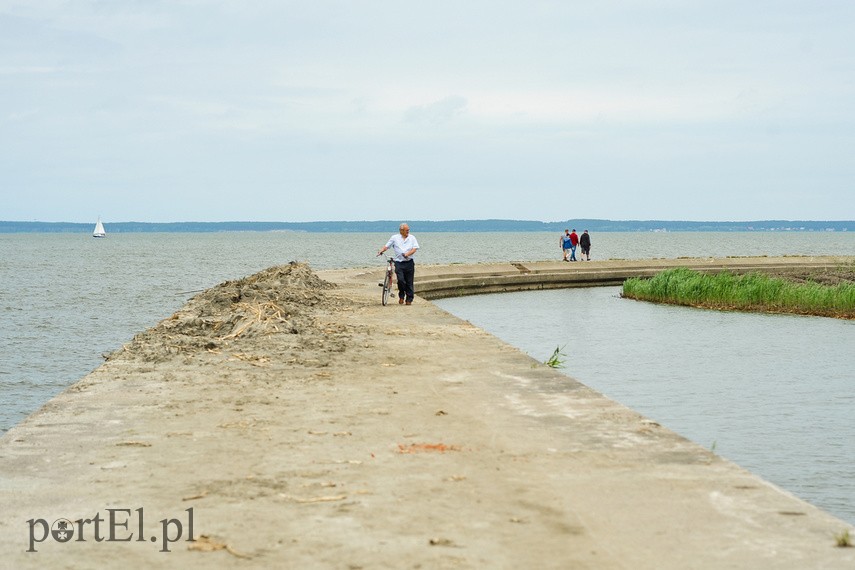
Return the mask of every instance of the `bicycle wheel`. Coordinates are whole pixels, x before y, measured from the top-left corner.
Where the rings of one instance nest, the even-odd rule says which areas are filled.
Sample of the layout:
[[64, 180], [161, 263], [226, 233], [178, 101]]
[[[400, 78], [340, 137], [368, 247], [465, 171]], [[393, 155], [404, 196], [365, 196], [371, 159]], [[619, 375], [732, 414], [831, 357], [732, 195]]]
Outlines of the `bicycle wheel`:
[[382, 304], [383, 306], [387, 305], [388, 300], [391, 289], [391, 272], [387, 270], [385, 274], [383, 285], [382, 296]]

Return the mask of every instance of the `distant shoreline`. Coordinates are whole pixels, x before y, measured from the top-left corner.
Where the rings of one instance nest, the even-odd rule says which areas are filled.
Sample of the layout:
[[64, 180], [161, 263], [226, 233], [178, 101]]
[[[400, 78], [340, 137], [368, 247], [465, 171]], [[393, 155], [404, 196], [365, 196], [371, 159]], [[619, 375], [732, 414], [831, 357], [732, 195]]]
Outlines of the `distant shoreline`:
[[[855, 220], [843, 221], [771, 220], [726, 222], [646, 220], [616, 220], [584, 219], [550, 222], [494, 219], [488, 220], [408, 221], [411, 227], [421, 232], [563, 232], [564, 228], [586, 229], [592, 232], [842, 232], [855, 231]], [[388, 232], [399, 224], [400, 220], [379, 220], [375, 221], [259, 222], [234, 221], [230, 222], [104, 222], [107, 233], [162, 233], [271, 232], [342, 233]], [[0, 234], [25, 233], [91, 233], [95, 223], [20, 221], [0, 221]]]

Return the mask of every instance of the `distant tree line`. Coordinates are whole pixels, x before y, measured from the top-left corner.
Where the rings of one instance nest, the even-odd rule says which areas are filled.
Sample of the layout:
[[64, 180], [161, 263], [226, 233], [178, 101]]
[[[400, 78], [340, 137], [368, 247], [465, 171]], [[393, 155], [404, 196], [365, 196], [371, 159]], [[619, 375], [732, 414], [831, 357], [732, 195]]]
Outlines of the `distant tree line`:
[[[565, 228], [598, 232], [643, 232], [656, 231], [679, 232], [810, 231], [855, 231], [855, 221], [822, 221], [772, 220], [724, 222], [649, 220], [622, 220], [580, 219], [552, 222], [492, 219], [488, 220], [465, 220], [431, 221], [406, 220], [415, 232], [562, 232]], [[105, 222], [107, 233], [136, 233], [159, 232], [195, 233], [210, 232], [248, 232], [291, 231], [320, 233], [363, 232], [375, 232], [386, 233], [395, 231], [402, 220], [379, 220], [375, 221], [262, 222], [172, 222], [168, 223], [148, 222]], [[0, 233], [85, 233], [93, 231], [94, 224], [87, 223], [22, 221], [0, 221]]]

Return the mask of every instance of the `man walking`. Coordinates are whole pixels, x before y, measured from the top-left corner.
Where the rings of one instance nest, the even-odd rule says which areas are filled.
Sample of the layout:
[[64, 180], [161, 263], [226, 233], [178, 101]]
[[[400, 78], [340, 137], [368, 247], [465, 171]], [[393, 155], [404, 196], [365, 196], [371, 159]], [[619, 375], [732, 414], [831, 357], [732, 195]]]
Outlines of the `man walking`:
[[577, 246], [579, 242], [579, 238], [577, 234], [575, 229], [569, 234], [570, 242], [570, 247], [571, 251], [570, 262], [577, 261], [575, 254]]
[[585, 258], [585, 260], [590, 261], [590, 254], [591, 240], [587, 230], [585, 230], [580, 238], [579, 242], [581, 249], [581, 256]]
[[399, 228], [399, 233], [392, 235], [386, 244], [379, 251], [377, 255], [382, 255], [388, 248], [393, 248], [396, 275], [398, 283], [399, 304], [411, 305], [414, 297], [414, 277], [415, 269], [412, 257], [419, 248], [418, 242], [414, 236], [409, 234], [409, 227], [406, 223], [402, 223]]

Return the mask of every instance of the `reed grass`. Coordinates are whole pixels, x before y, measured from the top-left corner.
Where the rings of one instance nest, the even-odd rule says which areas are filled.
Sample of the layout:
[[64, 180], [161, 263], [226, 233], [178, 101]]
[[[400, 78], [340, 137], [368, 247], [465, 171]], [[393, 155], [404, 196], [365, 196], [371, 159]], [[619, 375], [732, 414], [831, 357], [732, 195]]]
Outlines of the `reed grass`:
[[844, 318], [855, 318], [855, 283], [842, 283], [831, 286], [813, 282], [798, 283], [757, 273], [736, 275], [726, 271], [715, 274], [706, 274], [685, 268], [677, 268], [664, 271], [649, 279], [631, 278], [624, 282], [622, 296], [633, 299], [664, 303], [721, 309], [806, 314]]
[[554, 368], [563, 368], [566, 356], [563, 351], [563, 347], [556, 346], [556, 348], [553, 352], [551, 357], [544, 362], [547, 366]]

